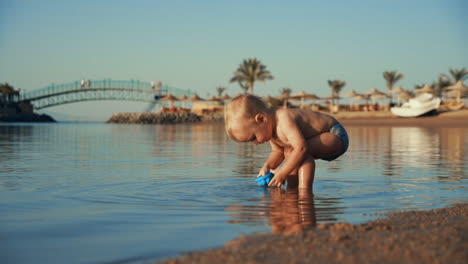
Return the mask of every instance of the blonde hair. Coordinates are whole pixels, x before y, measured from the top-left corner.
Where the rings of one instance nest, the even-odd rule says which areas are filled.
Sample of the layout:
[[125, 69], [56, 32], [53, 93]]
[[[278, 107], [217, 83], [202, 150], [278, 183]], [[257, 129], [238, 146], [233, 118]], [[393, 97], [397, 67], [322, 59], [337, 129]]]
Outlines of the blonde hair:
[[240, 118], [248, 119], [253, 118], [258, 114], [263, 114], [268, 115], [271, 111], [271, 110], [264, 101], [260, 98], [256, 96], [252, 95], [239, 95], [226, 105], [224, 111], [225, 129], [228, 136], [232, 138], [231, 128], [233, 119]]

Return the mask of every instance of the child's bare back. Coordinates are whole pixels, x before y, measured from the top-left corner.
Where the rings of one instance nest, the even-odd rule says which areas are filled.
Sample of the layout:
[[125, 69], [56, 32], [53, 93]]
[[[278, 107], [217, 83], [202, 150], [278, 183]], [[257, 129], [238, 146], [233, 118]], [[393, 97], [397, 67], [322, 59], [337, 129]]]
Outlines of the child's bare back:
[[[284, 135], [288, 135], [291, 130], [295, 125], [301, 131], [302, 137], [306, 140], [323, 133], [329, 131], [333, 125], [337, 123], [336, 119], [329, 115], [314, 111], [305, 109], [277, 109], [276, 114], [277, 125], [276, 127], [277, 133], [274, 134], [272, 139], [274, 143], [280, 145], [287, 146], [287, 137]], [[280, 130], [278, 136], [278, 129]]]

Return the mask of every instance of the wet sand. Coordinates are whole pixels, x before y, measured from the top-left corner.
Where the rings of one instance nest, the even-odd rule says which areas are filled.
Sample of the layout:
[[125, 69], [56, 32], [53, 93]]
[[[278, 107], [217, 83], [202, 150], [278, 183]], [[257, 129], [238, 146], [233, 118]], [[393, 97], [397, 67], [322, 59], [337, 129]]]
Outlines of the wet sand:
[[256, 234], [242, 237], [229, 242], [222, 248], [190, 253], [181, 257], [165, 260], [159, 263], [173, 264], [180, 263], [269, 263], [464, 263], [468, 263], [468, 202], [447, 208], [425, 211], [416, 211], [397, 213], [392, 213], [387, 217], [359, 225], [352, 225], [347, 223], [327, 224], [320, 224], [315, 229], [292, 235]]

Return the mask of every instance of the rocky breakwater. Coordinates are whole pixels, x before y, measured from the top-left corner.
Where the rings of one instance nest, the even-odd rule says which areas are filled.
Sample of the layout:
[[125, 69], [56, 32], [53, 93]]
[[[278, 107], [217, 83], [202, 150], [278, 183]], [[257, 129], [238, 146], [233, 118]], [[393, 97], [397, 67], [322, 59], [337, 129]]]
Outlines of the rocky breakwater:
[[165, 113], [157, 112], [159, 113], [151, 112], [144, 112], [142, 113], [114, 113], [107, 123], [130, 124], [166, 124], [189, 123], [193, 123], [202, 121], [202, 116], [197, 115], [193, 113]]
[[18, 114], [5, 115], [1, 115], [0, 113], [0, 122], [57, 122], [50, 116], [45, 114], [27, 113], [16, 113]]

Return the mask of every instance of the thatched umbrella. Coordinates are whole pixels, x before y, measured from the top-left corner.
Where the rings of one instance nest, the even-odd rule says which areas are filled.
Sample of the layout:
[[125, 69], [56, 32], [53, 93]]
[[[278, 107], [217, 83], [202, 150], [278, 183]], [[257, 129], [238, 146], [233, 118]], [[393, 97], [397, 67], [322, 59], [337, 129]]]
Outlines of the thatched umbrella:
[[435, 94], [435, 90], [432, 88], [427, 84], [425, 84], [422, 88], [418, 89], [415, 89], [415, 93], [417, 94], [424, 93], [429, 93], [434, 95]]
[[373, 103], [374, 103], [375, 100], [386, 98], [390, 98], [389, 97], [386, 93], [384, 93], [375, 88], [372, 88], [372, 89], [364, 94], [369, 95]]
[[[331, 112], [337, 112], [339, 109], [339, 105], [337, 105], [335, 104], [335, 100], [338, 100], [342, 98], [336, 95], [332, 94], [331, 96], [322, 97], [319, 99], [325, 100], [327, 100], [323, 102], [328, 105], [330, 109]], [[329, 101], [330, 100], [332, 101]]]
[[397, 97], [398, 102], [397, 103], [399, 106], [401, 101], [407, 101], [412, 98], [412, 94], [411, 96], [410, 92], [402, 90], [404, 91], [402, 92], [400, 92]]
[[287, 108], [287, 106], [289, 98], [291, 98], [291, 97], [288, 93], [284, 93], [276, 97], [278, 99], [283, 101], [283, 107], [286, 108]]
[[206, 100], [206, 101], [219, 102], [220, 100], [218, 97], [214, 96], [211, 97], [207, 99]]
[[218, 97], [218, 99], [222, 100], [225, 101], [223, 100], [228, 100], [232, 98], [227, 94], [223, 94], [225, 95]]
[[171, 94], [167, 94], [167, 95], [161, 98], [160, 100], [165, 101], [170, 101], [171, 109], [172, 110], [176, 109], [175, 108], [174, 105], [174, 101], [178, 101], [179, 99], [173, 95]]
[[319, 99], [327, 100], [332, 100], [339, 99], [343, 98], [335, 95], [333, 95], [329, 96], [322, 97]]
[[290, 99], [295, 100], [301, 100], [301, 108], [304, 104], [304, 101], [307, 100], [317, 100], [320, 98], [317, 95], [313, 94], [306, 93], [305, 91], [301, 91], [301, 92], [295, 94], [290, 97]]
[[351, 98], [354, 101], [352, 102], [357, 101], [364, 101], [366, 102], [366, 106], [368, 105], [369, 97], [371, 96], [364, 94], [360, 94]]
[[359, 95], [359, 94], [353, 89], [347, 93], [346, 93], [342, 96], [347, 97], [355, 97]]
[[398, 88], [389, 91], [389, 93], [393, 94], [394, 93], [398, 94], [403, 93], [406, 91], [400, 86], [396, 87]]
[[195, 101], [204, 101], [204, 99], [200, 97], [196, 94], [192, 96], [187, 100], [194, 102]]
[[446, 87], [445, 90], [446, 91], [450, 91], [456, 94], [456, 99], [457, 103], [459, 102], [461, 97], [465, 95], [464, 94], [468, 92], [468, 87], [464, 85], [464, 83], [460, 80], [454, 84], [454, 85]]
[[350, 97], [350, 105], [353, 106], [354, 104], [354, 100], [353, 98], [358, 96], [361, 94], [359, 94], [353, 89], [347, 93], [346, 93], [342, 96], [346, 97]]

